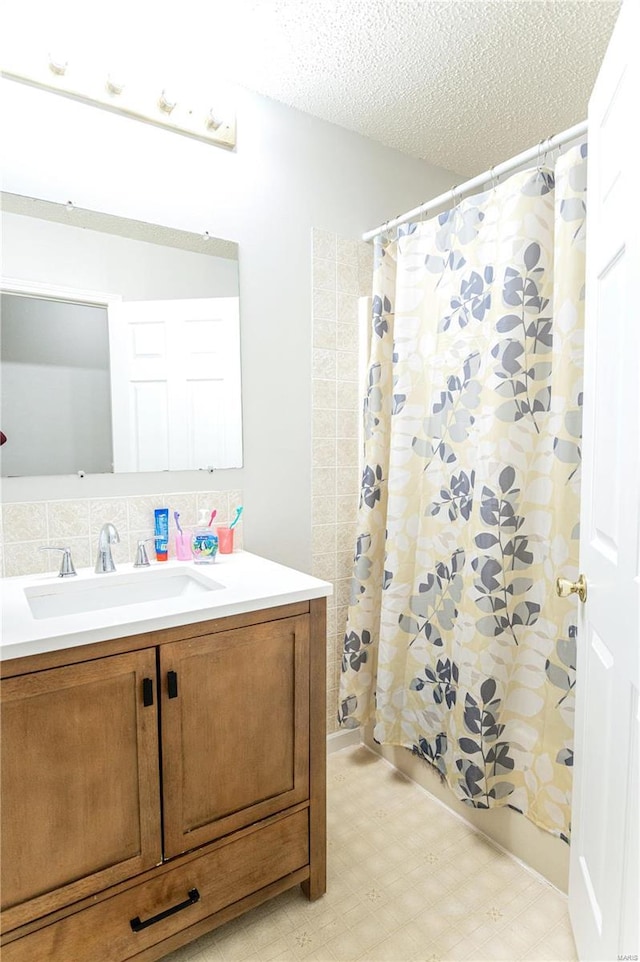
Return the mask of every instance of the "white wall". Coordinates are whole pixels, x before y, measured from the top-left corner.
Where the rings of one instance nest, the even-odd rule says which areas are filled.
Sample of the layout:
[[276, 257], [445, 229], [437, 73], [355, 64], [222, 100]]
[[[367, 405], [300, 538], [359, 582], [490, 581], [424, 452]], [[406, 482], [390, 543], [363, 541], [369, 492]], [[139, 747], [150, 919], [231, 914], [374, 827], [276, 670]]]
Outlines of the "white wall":
[[2, 411], [2, 429], [8, 440], [0, 450], [2, 475], [42, 474], [44, 464], [61, 473], [110, 471], [112, 462], [108, 327], [105, 308], [3, 294], [0, 299], [2, 363], [0, 367], [0, 407]]
[[[234, 240], [239, 243], [243, 382], [244, 468], [211, 476], [212, 488], [243, 488], [245, 501], [245, 547], [267, 556], [309, 571], [311, 551], [311, 230], [313, 226], [355, 238], [368, 228], [445, 190], [460, 178], [330, 124], [239, 89], [237, 93], [238, 145], [233, 153], [6, 80], [0, 104], [4, 152], [4, 190], [87, 208]], [[166, 474], [111, 477], [10, 480], [3, 483], [3, 498], [8, 501], [129, 495], [166, 490]], [[181, 471], [170, 478], [173, 491], [202, 488], [203, 476]]]
[[234, 260], [189, 251], [24, 215], [2, 212], [0, 219], [2, 235], [2, 274], [13, 279], [30, 280], [57, 286], [120, 295], [125, 300], [143, 300], [238, 296], [238, 262]]

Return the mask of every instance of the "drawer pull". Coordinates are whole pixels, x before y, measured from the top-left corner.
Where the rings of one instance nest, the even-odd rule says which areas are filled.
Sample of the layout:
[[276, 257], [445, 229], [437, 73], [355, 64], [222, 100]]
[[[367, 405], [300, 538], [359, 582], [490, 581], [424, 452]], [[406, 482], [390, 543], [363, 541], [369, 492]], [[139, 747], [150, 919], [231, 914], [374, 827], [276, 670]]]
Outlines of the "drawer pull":
[[200, 900], [200, 895], [198, 889], [189, 890], [187, 899], [180, 903], [142, 922], [138, 916], [129, 921], [133, 932], [138, 932], [194, 904]]
[[168, 698], [176, 698], [178, 695], [178, 686], [177, 673], [174, 671], [168, 671], [167, 678]]

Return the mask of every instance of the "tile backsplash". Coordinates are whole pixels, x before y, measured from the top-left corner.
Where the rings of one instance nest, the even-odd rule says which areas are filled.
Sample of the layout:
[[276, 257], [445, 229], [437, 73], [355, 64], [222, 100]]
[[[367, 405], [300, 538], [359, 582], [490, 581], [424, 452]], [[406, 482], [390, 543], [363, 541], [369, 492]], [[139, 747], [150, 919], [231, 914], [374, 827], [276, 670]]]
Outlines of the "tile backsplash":
[[[113, 546], [113, 556], [116, 564], [134, 561], [138, 540], [154, 536], [154, 508], [168, 507], [170, 514], [170, 537], [175, 531], [173, 512], [178, 510], [183, 528], [194, 527], [199, 517], [199, 508], [217, 509], [214, 524], [228, 524], [234, 516], [236, 507], [242, 503], [242, 491], [202, 491], [171, 493], [145, 496], [24, 502], [7, 502], [2, 505], [1, 527], [2, 575], [6, 577], [49, 572], [55, 573], [59, 569], [60, 559], [58, 553], [39, 550], [46, 546], [70, 547], [76, 568], [91, 566], [95, 563], [98, 533], [105, 522], [112, 522], [118, 531], [121, 542]], [[234, 543], [236, 550], [242, 549], [242, 520], [237, 525]], [[172, 546], [169, 557], [175, 557]]]

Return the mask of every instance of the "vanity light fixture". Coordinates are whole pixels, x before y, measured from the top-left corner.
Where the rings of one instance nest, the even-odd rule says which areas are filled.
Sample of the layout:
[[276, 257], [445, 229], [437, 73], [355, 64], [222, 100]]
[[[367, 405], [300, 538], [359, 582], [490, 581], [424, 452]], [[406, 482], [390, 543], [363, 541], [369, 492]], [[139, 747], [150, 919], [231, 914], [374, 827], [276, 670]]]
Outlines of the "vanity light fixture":
[[107, 71], [103, 65], [86, 62], [69, 64], [59, 50], [48, 54], [48, 59], [41, 54], [21, 52], [6, 54], [0, 69], [2, 77], [52, 92], [178, 133], [219, 146], [234, 148], [236, 143], [236, 120], [234, 112], [222, 105], [211, 107], [206, 100], [198, 102], [196, 98], [189, 103], [178, 101], [170, 87], [165, 88], [142, 80], [136, 84], [132, 77], [125, 85], [119, 69]]

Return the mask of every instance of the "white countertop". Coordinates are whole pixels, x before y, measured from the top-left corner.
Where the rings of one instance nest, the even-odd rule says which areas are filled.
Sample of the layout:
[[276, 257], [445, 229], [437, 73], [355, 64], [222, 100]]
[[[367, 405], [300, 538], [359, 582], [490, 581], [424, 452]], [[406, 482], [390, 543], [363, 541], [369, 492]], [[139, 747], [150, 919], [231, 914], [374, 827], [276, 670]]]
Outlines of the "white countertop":
[[[187, 597], [170, 598], [54, 617], [35, 618], [28, 604], [25, 588], [41, 590], [52, 584], [61, 592], [67, 583], [94, 582], [110, 578], [110, 574], [95, 574], [93, 569], [79, 569], [76, 578], [63, 579], [50, 575], [34, 575], [1, 579], [2, 611], [2, 633], [0, 658], [4, 660], [148, 632], [331, 595], [333, 590], [331, 584], [247, 552], [238, 552], [230, 555], [218, 555], [215, 564], [205, 565], [175, 561], [152, 564], [152, 568], [197, 569], [198, 575], [222, 584], [222, 588]], [[135, 577], [140, 573], [149, 573], [149, 569], [135, 569], [132, 564], [118, 565], [117, 574]]]

